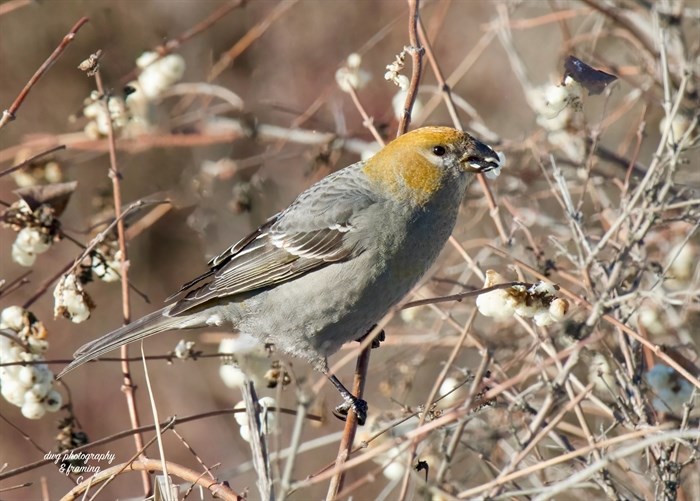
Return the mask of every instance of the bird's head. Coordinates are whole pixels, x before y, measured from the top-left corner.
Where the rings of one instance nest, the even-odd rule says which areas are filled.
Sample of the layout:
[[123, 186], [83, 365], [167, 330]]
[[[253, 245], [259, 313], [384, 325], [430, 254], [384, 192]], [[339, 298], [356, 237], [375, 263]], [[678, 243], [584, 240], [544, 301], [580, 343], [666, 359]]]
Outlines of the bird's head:
[[447, 182], [466, 184], [473, 173], [497, 172], [502, 166], [502, 159], [491, 148], [464, 132], [448, 127], [423, 127], [405, 134], [392, 141], [367, 161], [363, 168], [364, 172], [373, 183], [391, 196], [416, 205], [423, 205], [433, 198]]

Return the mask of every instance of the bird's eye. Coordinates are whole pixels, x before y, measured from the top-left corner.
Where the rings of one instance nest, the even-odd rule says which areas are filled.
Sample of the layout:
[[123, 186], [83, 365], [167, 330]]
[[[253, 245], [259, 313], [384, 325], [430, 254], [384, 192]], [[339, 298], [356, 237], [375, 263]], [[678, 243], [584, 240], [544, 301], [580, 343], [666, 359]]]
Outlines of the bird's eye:
[[432, 148], [433, 155], [434, 154], [440, 157], [445, 155], [447, 151], [445, 147], [441, 145], [437, 145]]

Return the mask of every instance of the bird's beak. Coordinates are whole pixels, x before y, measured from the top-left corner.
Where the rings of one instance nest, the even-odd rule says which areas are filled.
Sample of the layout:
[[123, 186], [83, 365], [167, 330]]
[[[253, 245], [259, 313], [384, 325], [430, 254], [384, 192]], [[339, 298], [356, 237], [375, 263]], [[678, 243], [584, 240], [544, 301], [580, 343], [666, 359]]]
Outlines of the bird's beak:
[[490, 173], [487, 177], [494, 178], [500, 173], [500, 169], [505, 165], [505, 156], [501, 153], [497, 153], [485, 144], [475, 139], [472, 151], [460, 158], [460, 162], [466, 172], [483, 173]]

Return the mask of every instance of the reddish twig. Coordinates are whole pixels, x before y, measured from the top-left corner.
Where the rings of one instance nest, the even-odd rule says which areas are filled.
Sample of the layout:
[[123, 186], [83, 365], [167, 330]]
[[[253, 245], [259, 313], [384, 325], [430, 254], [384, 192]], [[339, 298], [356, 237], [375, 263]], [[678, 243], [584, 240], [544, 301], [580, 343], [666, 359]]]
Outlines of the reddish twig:
[[[358, 422], [357, 415], [353, 410], [348, 413], [335, 464], [336, 474], [331, 478], [329, 487], [325, 501], [331, 501], [335, 499], [338, 494], [342, 489], [345, 478], [345, 470], [342, 468], [345, 462], [349, 459], [357, 428]], [[366, 346], [361, 352], [357, 360], [353, 389], [353, 393], [358, 399], [362, 399], [370, 360], [371, 346]], [[371, 332], [368, 337], [374, 337]]]
[[[103, 105], [108, 121], [108, 136], [110, 165], [109, 176], [112, 180], [113, 190], [113, 202], [117, 228], [118, 242], [120, 254], [120, 269], [121, 279], [123, 320], [125, 325], [129, 323], [131, 315], [130, 308], [130, 299], [128, 279], [128, 258], [126, 244], [124, 222], [122, 216], [122, 203], [120, 177], [116, 154], [116, 143], [109, 105], [109, 97], [106, 93], [99, 68], [95, 72], [95, 79], [98, 91], [103, 98]], [[130, 374], [129, 363], [126, 359], [122, 364], [123, 381], [122, 390], [125, 396], [132, 426], [137, 429], [140, 425], [140, 421], [135, 396], [135, 388]], [[145, 495], [149, 495], [151, 488], [150, 477], [146, 471], [142, 471], [142, 482]], [[141, 452], [144, 448], [142, 435], [135, 433], [134, 438], [136, 449]], [[121, 354], [123, 358], [128, 359], [128, 344], [121, 347]]]
[[418, 22], [419, 38], [429, 63], [434, 74], [454, 126], [463, 131], [463, 127], [458, 115], [454, 102], [451, 95], [451, 88], [446, 81], [437, 61], [423, 24], [419, 18]]
[[0, 122], [0, 128], [16, 118], [16, 113], [26, 98], [31, 89], [56, 61], [65, 50], [70, 42], [72, 42], [80, 28], [90, 20], [86, 17], [82, 17], [71, 29], [64, 37], [59, 45], [53, 52], [44, 62], [34, 74], [8, 109], [4, 110]]
[[408, 52], [411, 56], [412, 60], [412, 73], [410, 82], [405, 101], [403, 114], [400, 121], [397, 133], [397, 137], [403, 134], [407, 131], [410, 124], [411, 116], [411, 112], [416, 99], [422, 68], [422, 63], [423, 49], [420, 44], [418, 33], [419, 7], [419, 0], [408, 0], [409, 8], [409, 26], [408, 26], [410, 46], [408, 48]]

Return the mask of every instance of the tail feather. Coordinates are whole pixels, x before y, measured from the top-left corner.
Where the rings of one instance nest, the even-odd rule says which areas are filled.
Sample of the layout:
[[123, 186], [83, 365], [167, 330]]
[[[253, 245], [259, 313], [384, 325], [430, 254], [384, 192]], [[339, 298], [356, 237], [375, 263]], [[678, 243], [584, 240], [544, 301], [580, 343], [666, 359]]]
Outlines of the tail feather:
[[169, 330], [178, 328], [182, 323], [183, 318], [163, 316], [165, 307], [144, 317], [107, 334], [80, 347], [74, 354], [74, 360], [59, 373], [57, 380], [81, 365], [124, 345]]

